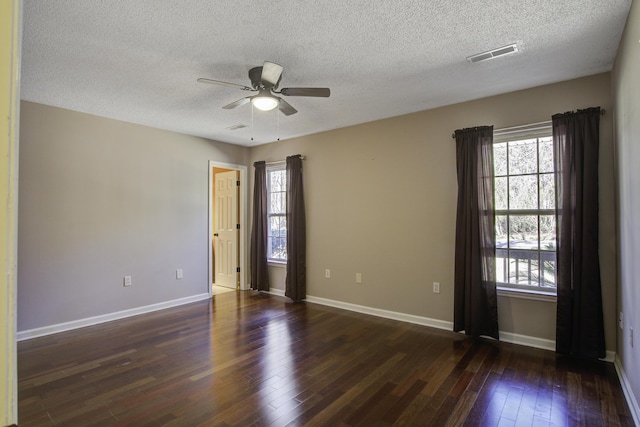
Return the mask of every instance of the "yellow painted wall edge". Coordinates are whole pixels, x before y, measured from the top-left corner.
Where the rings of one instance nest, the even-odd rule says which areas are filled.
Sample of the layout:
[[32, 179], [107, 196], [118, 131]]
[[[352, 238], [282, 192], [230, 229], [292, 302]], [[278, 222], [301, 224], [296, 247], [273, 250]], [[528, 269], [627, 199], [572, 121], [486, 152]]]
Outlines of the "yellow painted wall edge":
[[20, 22], [21, 0], [0, 0], [0, 172], [0, 235], [0, 310], [0, 426], [17, 424], [17, 371], [16, 348], [17, 222], [18, 141], [20, 54], [21, 27]]

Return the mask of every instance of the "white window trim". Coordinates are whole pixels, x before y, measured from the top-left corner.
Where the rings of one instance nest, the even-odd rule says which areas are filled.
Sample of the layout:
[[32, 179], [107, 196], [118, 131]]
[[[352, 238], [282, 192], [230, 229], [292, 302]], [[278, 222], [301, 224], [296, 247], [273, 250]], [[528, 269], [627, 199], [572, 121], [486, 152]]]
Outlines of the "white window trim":
[[497, 295], [500, 297], [514, 298], [547, 302], [557, 302], [557, 295], [545, 292], [534, 290], [528, 290], [505, 287], [501, 285], [497, 285]]
[[[273, 171], [286, 171], [286, 163], [275, 163], [277, 164], [270, 165], [266, 167], [267, 179], [267, 185], [268, 183], [267, 191], [268, 195], [267, 196], [268, 200], [267, 201], [268, 205], [270, 204], [270, 200], [271, 188], [269, 178], [269, 173]], [[287, 262], [286, 258], [285, 260], [280, 259], [270, 258], [267, 255], [267, 264], [271, 266], [286, 267]], [[270, 224], [269, 208], [267, 210], [267, 220]], [[268, 231], [270, 231], [270, 225], [268, 225]], [[266, 253], [269, 254], [269, 249]]]
[[[493, 143], [502, 143], [516, 140], [527, 139], [540, 138], [552, 136], [552, 121], [545, 121], [526, 125], [516, 126], [494, 130]], [[523, 299], [550, 302], [556, 302], [557, 298], [557, 286], [553, 293], [541, 291], [537, 289], [524, 289], [515, 287], [511, 287], [504, 283], [500, 282], [497, 285], [497, 295], [503, 297]]]
[[267, 263], [269, 267], [270, 266], [280, 268], [286, 268], [287, 264], [287, 261], [277, 260], [272, 259], [268, 259]]
[[526, 125], [516, 126], [494, 130], [493, 143], [498, 143], [507, 142], [513, 140], [528, 139], [552, 136], [552, 121], [547, 121]]

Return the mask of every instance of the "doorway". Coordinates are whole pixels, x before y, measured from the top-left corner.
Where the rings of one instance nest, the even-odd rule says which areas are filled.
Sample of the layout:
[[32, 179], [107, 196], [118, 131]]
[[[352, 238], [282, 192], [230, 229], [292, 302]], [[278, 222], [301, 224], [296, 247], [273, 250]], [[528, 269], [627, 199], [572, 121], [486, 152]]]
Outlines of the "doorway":
[[214, 285], [218, 291], [220, 286], [229, 289], [247, 290], [245, 260], [247, 231], [246, 208], [246, 194], [247, 170], [245, 166], [209, 161], [209, 225], [208, 229], [209, 289], [210, 295], [214, 295]]

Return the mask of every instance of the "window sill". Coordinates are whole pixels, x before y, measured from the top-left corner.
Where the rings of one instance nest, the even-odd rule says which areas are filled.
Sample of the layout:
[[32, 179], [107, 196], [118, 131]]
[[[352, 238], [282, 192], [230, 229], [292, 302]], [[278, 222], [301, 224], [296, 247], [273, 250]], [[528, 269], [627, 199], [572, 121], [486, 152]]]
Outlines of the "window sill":
[[275, 267], [282, 268], [286, 268], [287, 262], [285, 261], [280, 261], [268, 260], [267, 263], [269, 267]]
[[547, 302], [556, 302], [557, 298], [556, 295], [551, 294], [542, 292], [520, 290], [516, 289], [501, 287], [497, 287], [497, 295], [503, 297], [524, 299], [531, 300]]

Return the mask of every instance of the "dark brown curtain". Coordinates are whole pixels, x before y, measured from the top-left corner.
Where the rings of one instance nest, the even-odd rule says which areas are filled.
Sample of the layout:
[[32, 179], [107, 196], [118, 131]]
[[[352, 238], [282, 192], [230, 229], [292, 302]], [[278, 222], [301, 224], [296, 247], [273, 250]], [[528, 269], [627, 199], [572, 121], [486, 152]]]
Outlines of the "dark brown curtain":
[[495, 271], [495, 234], [493, 158], [493, 125], [459, 130], [455, 131], [458, 187], [455, 252], [454, 297], [454, 331], [464, 331], [468, 335], [475, 337], [483, 335], [499, 339]]
[[267, 246], [268, 242], [267, 231], [267, 196], [266, 173], [266, 163], [263, 161], [253, 163], [255, 170], [253, 205], [253, 219], [251, 237], [251, 252], [250, 257], [251, 279], [251, 288], [260, 291], [268, 291], [270, 287], [269, 282], [267, 259]]
[[295, 301], [306, 299], [306, 226], [302, 171], [302, 159], [300, 155], [286, 157], [287, 188], [287, 236], [286, 241], [287, 249], [286, 284], [285, 295]]
[[551, 116], [552, 120], [556, 175], [557, 259], [557, 304], [556, 349], [558, 353], [587, 358], [601, 358], [605, 356], [605, 346], [599, 260], [598, 225], [598, 175], [600, 107]]

